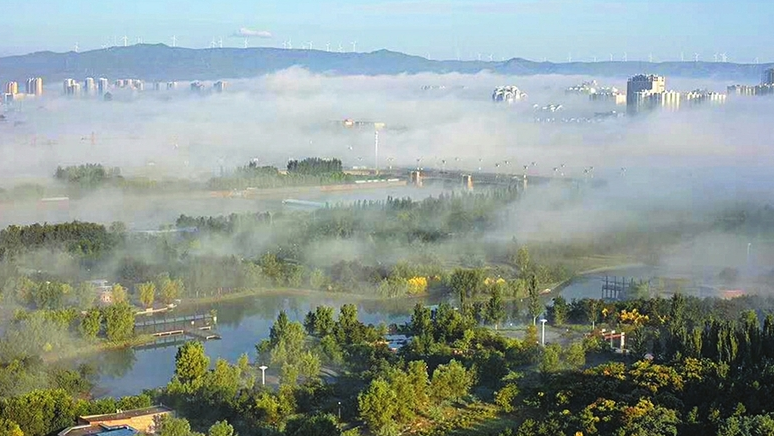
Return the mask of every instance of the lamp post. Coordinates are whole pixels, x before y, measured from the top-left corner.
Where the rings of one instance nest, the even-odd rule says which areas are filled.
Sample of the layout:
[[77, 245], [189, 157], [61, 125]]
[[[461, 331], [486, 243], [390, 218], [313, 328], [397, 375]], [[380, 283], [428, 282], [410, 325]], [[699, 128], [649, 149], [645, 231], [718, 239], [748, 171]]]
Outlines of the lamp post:
[[337, 402], [338, 406], [338, 418], [340, 422], [341, 420], [341, 401], [339, 401]]
[[545, 327], [547, 320], [548, 319], [542, 318], [544, 319], [540, 319], [542, 331], [541, 340], [541, 345], [545, 346]]
[[263, 365], [258, 368], [262, 371], [262, 385], [265, 385], [265, 370], [269, 368], [268, 367], [264, 365]]

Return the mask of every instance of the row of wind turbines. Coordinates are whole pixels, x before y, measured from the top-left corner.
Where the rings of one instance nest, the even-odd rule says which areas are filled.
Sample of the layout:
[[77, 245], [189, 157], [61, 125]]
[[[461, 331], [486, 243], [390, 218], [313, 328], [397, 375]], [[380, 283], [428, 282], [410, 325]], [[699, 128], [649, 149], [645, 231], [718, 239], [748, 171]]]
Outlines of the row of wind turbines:
[[[107, 44], [102, 44], [102, 49], [118, 46], [119, 39], [123, 43], [123, 47], [129, 47], [130, 38], [125, 35], [121, 38], [113, 37], [112, 46], [109, 40]], [[223, 38], [213, 38], [209, 44], [209, 48], [223, 48]], [[282, 49], [293, 49], [292, 38], [282, 42]], [[314, 50], [314, 45], [313, 41], [309, 41], [302, 44], [302, 49], [309, 50]], [[170, 38], [172, 47], [177, 47], [178, 38], [174, 35]], [[352, 48], [351, 52], [356, 52], [358, 42], [353, 40], [350, 44]], [[248, 48], [249, 42], [249, 38], [244, 38], [243, 43], [243, 48]], [[325, 52], [331, 52], [331, 43], [325, 43]], [[339, 42], [337, 52], [342, 53], [344, 52], [343, 44]], [[79, 43], [75, 42], [74, 46], [74, 50], [77, 54], [80, 48]], [[136, 37], [136, 44], [142, 44], [144, 40], [140, 37]]]
[[[292, 38], [282, 42], [282, 49], [293, 49]], [[314, 41], [309, 41], [302, 44], [302, 49], [307, 50], [314, 50]], [[352, 48], [351, 52], [356, 52], [358, 42], [353, 40], [350, 44]], [[342, 43], [338, 43], [338, 48], [335, 52], [341, 53], [345, 52]], [[331, 43], [329, 42], [325, 44], [325, 52], [331, 52]]]

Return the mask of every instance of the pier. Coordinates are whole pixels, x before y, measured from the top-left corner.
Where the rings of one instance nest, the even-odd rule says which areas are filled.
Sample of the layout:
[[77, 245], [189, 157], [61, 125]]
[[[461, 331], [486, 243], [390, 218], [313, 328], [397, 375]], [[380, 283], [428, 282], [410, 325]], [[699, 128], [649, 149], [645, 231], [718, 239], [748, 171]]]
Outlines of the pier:
[[[165, 314], [164, 316], [135, 322], [135, 333], [139, 335], [150, 335], [159, 339], [150, 345], [152, 347], [156, 345], [161, 346], [175, 344], [189, 340], [199, 340], [204, 341], [221, 339], [220, 335], [213, 330], [217, 322], [217, 318], [211, 314], [198, 314], [183, 316], [171, 317]], [[141, 348], [147, 348], [146, 345]]]

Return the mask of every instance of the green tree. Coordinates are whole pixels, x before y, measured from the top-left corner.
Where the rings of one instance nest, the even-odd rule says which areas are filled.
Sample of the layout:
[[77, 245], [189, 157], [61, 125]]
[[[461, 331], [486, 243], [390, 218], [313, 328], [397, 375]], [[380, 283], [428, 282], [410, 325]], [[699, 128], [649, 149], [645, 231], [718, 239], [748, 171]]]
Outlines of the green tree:
[[484, 285], [484, 272], [480, 269], [470, 269], [456, 268], [449, 279], [449, 285], [455, 295], [459, 296], [461, 306], [465, 305], [466, 298], [474, 296], [478, 294]]
[[562, 296], [558, 296], [553, 299], [553, 304], [547, 307], [547, 313], [549, 321], [556, 326], [562, 326], [566, 321], [568, 316], [569, 310], [569, 306], [566, 300]]
[[437, 402], [452, 401], [456, 401], [467, 395], [469, 390], [473, 384], [473, 373], [467, 370], [462, 364], [455, 360], [451, 360], [448, 364], [438, 366], [433, 373], [430, 388], [433, 397]]
[[515, 383], [509, 383], [495, 393], [495, 403], [502, 411], [506, 413], [512, 413], [515, 409], [515, 400], [519, 394], [519, 390]]
[[540, 358], [539, 369], [541, 373], [548, 374], [556, 372], [561, 368], [560, 363], [560, 359], [561, 347], [557, 344], [550, 344], [544, 347]]
[[423, 361], [419, 360], [409, 362], [407, 374], [409, 383], [413, 390], [414, 402], [415, 410], [420, 413], [426, 412], [430, 404], [429, 394], [430, 382], [428, 373], [427, 364]]
[[392, 424], [397, 410], [397, 403], [398, 399], [395, 393], [391, 388], [388, 382], [382, 379], [375, 379], [370, 384], [368, 389], [358, 395], [358, 403], [360, 416], [374, 433], [381, 434]]
[[228, 422], [224, 420], [225, 421], [218, 421], [209, 428], [208, 432], [208, 436], [234, 436], [234, 428]]
[[485, 310], [487, 322], [495, 325], [496, 330], [498, 328], [500, 323], [505, 320], [506, 314], [505, 307], [499, 287], [494, 287], [492, 290], [492, 294], [486, 305]]
[[317, 290], [321, 289], [328, 281], [328, 279], [325, 274], [321, 269], [317, 268], [310, 273], [309, 282], [311, 288]]
[[24, 433], [16, 422], [4, 418], [0, 418], [0, 435], [7, 436], [24, 436]]
[[147, 308], [152, 307], [155, 299], [156, 291], [156, 287], [155, 283], [151, 282], [142, 283], [138, 286], [139, 294], [139, 298], [142, 305]]
[[107, 338], [112, 341], [121, 341], [129, 339], [133, 335], [135, 319], [134, 318], [134, 310], [125, 302], [121, 302], [107, 307], [104, 312], [106, 331]]
[[82, 309], [87, 309], [91, 308], [93, 304], [96, 297], [94, 286], [87, 282], [82, 282], [77, 285], [73, 291], [73, 297], [75, 306]]
[[80, 324], [79, 329], [83, 337], [87, 339], [95, 339], [100, 330], [102, 322], [102, 311], [93, 307], [82, 317]]
[[184, 291], [184, 285], [181, 279], [177, 279], [173, 280], [166, 276], [160, 281], [158, 288], [160, 291], [162, 301], [166, 304], [170, 304], [181, 295]]
[[210, 360], [205, 351], [202, 343], [198, 341], [185, 342], [178, 350], [175, 359], [175, 377], [183, 383], [189, 383], [201, 379], [208, 371]]
[[168, 416], [164, 416], [161, 421], [160, 431], [158, 432], [159, 436], [191, 436], [191, 428], [189, 422], [185, 419]]
[[317, 306], [314, 311], [309, 311], [306, 316], [304, 322], [304, 326], [308, 334], [322, 338], [333, 333], [335, 328], [334, 311], [333, 307], [323, 306]]
[[521, 246], [518, 250], [516, 254], [515, 259], [513, 259], [513, 263], [517, 266], [519, 273], [519, 278], [526, 278], [528, 273], [531, 268], [530, 254], [526, 246]]
[[111, 291], [112, 299], [114, 303], [121, 303], [127, 301], [127, 293], [126, 288], [117, 283], [112, 286]]
[[337, 423], [336, 417], [330, 414], [317, 415], [300, 417], [289, 420], [285, 427], [285, 436], [341, 436], [342, 432]]
[[569, 366], [573, 368], [578, 369], [584, 366], [586, 362], [586, 351], [584, 345], [580, 342], [575, 342], [570, 345], [564, 352], [564, 360]]

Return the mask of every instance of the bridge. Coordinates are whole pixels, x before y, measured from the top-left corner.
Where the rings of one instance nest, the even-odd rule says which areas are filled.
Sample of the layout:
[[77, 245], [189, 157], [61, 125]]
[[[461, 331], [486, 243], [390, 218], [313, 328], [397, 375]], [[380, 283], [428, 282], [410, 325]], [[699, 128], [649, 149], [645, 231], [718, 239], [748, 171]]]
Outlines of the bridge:
[[[446, 186], [460, 186], [471, 190], [476, 186], [512, 186], [525, 189], [529, 186], [547, 185], [551, 183], [578, 187], [582, 185], [588, 185], [594, 187], [602, 186], [606, 184], [604, 180], [587, 177], [583, 178], [564, 177], [556, 176], [552, 177], [525, 173], [494, 172], [476, 171], [472, 172], [461, 170], [449, 170], [433, 168], [413, 169], [406, 168], [402, 170], [403, 174], [409, 173], [409, 184], [415, 186], [431, 185], [440, 183]], [[398, 172], [390, 176], [396, 177], [402, 175]]]
[[166, 314], [163, 316], [156, 316], [151, 319], [135, 322], [135, 333], [139, 335], [150, 335], [157, 338], [184, 337], [203, 341], [217, 339], [221, 339], [220, 335], [213, 331], [217, 321], [217, 317], [212, 314], [198, 314], [183, 316], [171, 317]]

